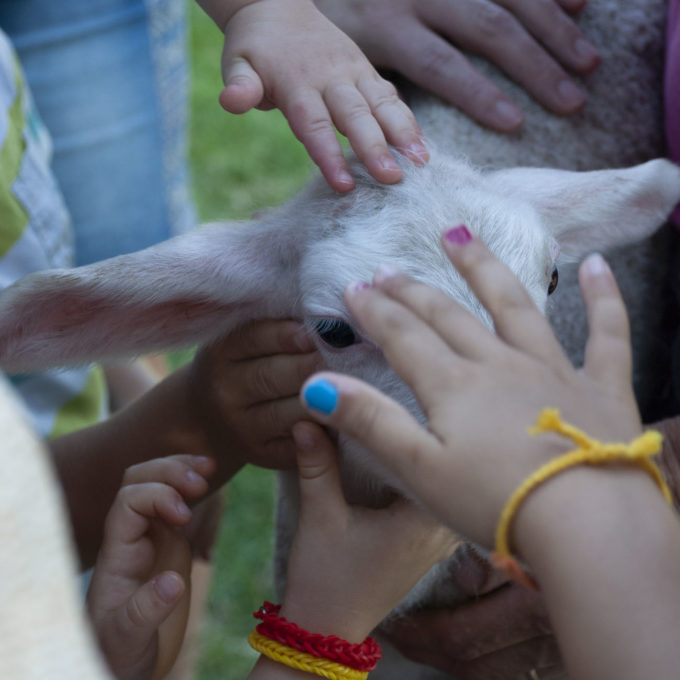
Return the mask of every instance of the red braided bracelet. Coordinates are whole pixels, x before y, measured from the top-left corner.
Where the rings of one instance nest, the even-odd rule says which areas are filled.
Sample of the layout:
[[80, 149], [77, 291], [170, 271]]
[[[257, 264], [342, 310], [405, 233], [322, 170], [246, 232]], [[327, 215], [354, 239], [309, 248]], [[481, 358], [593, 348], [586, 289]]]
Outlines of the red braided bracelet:
[[309, 632], [279, 616], [280, 606], [265, 601], [261, 608], [252, 615], [262, 621], [256, 628], [257, 632], [263, 636], [318, 658], [324, 658], [344, 665], [356, 670], [369, 672], [375, 669], [378, 661], [382, 656], [380, 646], [373, 638], [369, 637], [359, 644], [352, 644], [334, 635], [326, 636]]

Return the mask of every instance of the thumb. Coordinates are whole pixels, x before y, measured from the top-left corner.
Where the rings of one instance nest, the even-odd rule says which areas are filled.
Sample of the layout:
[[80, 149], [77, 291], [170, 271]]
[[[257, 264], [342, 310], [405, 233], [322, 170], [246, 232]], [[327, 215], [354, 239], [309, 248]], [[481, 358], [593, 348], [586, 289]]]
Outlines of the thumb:
[[225, 86], [219, 97], [220, 104], [226, 111], [236, 114], [244, 113], [257, 106], [262, 102], [264, 95], [264, 86], [259, 76], [247, 60], [241, 57], [233, 57], [225, 67], [223, 72]]
[[301, 399], [309, 414], [317, 420], [342, 432], [360, 443], [391, 468], [418, 496], [421, 491], [427, 496], [427, 486], [420, 483], [437, 471], [432, 469], [433, 453], [442, 447], [436, 437], [422, 427], [406, 409], [389, 397], [370, 385], [350, 376], [330, 373], [319, 373], [310, 377], [302, 387]]
[[302, 513], [322, 514], [335, 512], [338, 506], [345, 506], [335, 448], [328, 436], [320, 426], [311, 422], [299, 422], [293, 428], [293, 435], [297, 448], [297, 461]]

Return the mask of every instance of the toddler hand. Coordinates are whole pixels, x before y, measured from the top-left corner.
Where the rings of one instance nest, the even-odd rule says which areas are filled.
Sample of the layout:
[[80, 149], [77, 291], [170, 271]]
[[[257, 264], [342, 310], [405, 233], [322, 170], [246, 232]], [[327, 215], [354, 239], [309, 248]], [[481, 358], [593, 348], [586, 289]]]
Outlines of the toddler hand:
[[127, 469], [121, 488], [106, 518], [103, 542], [97, 558], [87, 598], [87, 607], [102, 651], [112, 671], [119, 680], [144, 680], [164, 677], [173, 664], [182, 642], [188, 614], [189, 596], [188, 587], [191, 568], [191, 553], [188, 541], [179, 529], [191, 520], [191, 512], [184, 501], [197, 498], [207, 491], [207, 478], [215, 469], [214, 461], [199, 457], [180, 455], [148, 461]]
[[428, 153], [421, 140], [422, 134], [410, 110], [399, 98], [393, 85], [381, 78], [357, 46], [317, 10], [311, 0], [257, 0], [242, 7], [228, 19], [225, 29], [225, 45], [222, 59], [225, 88], [220, 96], [221, 105], [231, 113], [243, 113], [254, 107], [262, 109], [279, 108], [332, 188], [342, 192], [352, 189], [354, 184], [333, 127], [347, 137], [353, 149], [375, 179], [387, 184], [399, 181], [403, 173], [386, 145], [391, 144], [416, 163], [422, 164], [428, 160]]

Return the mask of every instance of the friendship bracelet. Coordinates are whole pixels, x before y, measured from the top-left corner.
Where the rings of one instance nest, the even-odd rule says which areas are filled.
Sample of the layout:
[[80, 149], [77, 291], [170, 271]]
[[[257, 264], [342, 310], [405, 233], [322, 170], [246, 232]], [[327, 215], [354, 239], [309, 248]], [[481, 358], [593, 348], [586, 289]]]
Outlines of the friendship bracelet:
[[352, 644], [335, 635], [326, 636], [309, 632], [279, 615], [281, 607], [265, 601], [262, 607], [252, 615], [262, 621], [256, 628], [257, 634], [291, 648], [315, 657], [329, 660], [358, 671], [367, 672], [374, 670], [382, 654], [379, 644], [371, 637], [366, 638], [362, 643]]
[[368, 671], [360, 671], [327, 659], [317, 657], [300, 651], [264, 636], [253, 630], [248, 637], [248, 642], [253, 649], [273, 660], [289, 667], [318, 675], [331, 680], [366, 680]]
[[492, 554], [492, 563], [498, 568], [504, 571], [514, 580], [528, 588], [537, 590], [538, 586], [511, 554], [509, 546], [509, 537], [511, 524], [519, 508], [529, 494], [550, 478], [571, 467], [582, 464], [593, 465], [602, 465], [610, 463], [619, 463], [637, 466], [648, 472], [660, 489], [667, 502], [672, 505], [671, 493], [657, 465], [649, 459], [661, 449], [662, 436], [658, 431], [648, 430], [636, 438], [628, 445], [621, 443], [603, 443], [591, 438], [579, 429], [562, 421], [558, 409], [544, 409], [539, 415], [536, 425], [528, 429], [529, 434], [534, 435], [549, 431], [553, 431], [573, 441], [578, 448], [550, 461], [531, 474], [513, 493], [502, 511], [496, 531], [495, 550]]

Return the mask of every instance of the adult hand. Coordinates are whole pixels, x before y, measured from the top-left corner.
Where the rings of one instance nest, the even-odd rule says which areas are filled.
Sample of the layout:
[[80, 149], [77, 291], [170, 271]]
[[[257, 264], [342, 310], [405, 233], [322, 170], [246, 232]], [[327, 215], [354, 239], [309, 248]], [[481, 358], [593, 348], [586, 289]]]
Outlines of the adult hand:
[[471, 598], [468, 602], [453, 608], [426, 609], [399, 617], [381, 629], [386, 638], [405, 656], [413, 661], [434, 667], [460, 680], [485, 680], [490, 677], [500, 680], [513, 680], [527, 675], [534, 668], [542, 680], [558, 676], [562, 671], [559, 654], [541, 594], [511, 583], [468, 543], [457, 551], [455, 565], [450, 575], [459, 588]]
[[357, 43], [375, 66], [398, 72], [423, 89], [431, 91], [459, 108], [478, 122], [500, 131], [510, 131], [522, 124], [522, 112], [504, 92], [472, 66], [462, 52], [468, 52], [482, 56], [503, 70], [547, 109], [563, 115], [577, 112], [585, 103], [585, 96], [569, 77], [565, 69], [580, 74], [588, 73], [600, 63], [598, 53], [569, 16], [582, 8], [587, 0], [387, 0], [317, 0], [317, 5], [328, 17]]

